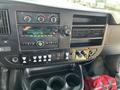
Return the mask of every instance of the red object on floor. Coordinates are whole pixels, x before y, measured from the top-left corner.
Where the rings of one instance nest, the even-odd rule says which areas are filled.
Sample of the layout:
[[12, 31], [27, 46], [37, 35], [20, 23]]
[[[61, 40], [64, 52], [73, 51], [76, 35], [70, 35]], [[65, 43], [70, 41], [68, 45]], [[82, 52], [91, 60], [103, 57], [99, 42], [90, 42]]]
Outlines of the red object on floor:
[[106, 75], [99, 75], [101, 76], [89, 77], [85, 78], [85, 89], [83, 90], [117, 90], [117, 88], [116, 79], [110, 76]]

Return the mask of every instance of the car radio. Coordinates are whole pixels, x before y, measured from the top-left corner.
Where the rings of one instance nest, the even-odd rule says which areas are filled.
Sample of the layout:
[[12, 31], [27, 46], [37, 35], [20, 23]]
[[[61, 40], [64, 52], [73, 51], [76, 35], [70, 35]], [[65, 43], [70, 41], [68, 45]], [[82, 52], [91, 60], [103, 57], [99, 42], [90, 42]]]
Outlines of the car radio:
[[59, 36], [58, 37], [59, 33], [59, 29], [56, 25], [56, 28], [55, 26], [51, 26], [45, 27], [47, 26], [43, 27], [45, 26], [42, 27], [38, 26], [36, 27], [28, 25], [26, 26], [19, 26], [20, 41], [20, 45], [22, 50], [37, 49], [45, 49], [58, 48], [59, 44], [58, 42]]
[[[68, 25], [60, 26], [60, 18], [58, 12], [57, 14], [55, 13], [49, 13], [33, 12], [24, 12], [21, 11], [17, 12], [17, 21], [19, 36], [21, 50], [33, 50], [44, 49], [48, 49], [69, 48], [69, 43], [64, 46], [65, 47], [60, 47], [62, 41], [62, 43], [64, 43], [63, 39], [64, 40], [66, 41], [64, 42], [70, 42], [70, 39], [71, 31]], [[64, 39], [69, 38], [66, 40]]]

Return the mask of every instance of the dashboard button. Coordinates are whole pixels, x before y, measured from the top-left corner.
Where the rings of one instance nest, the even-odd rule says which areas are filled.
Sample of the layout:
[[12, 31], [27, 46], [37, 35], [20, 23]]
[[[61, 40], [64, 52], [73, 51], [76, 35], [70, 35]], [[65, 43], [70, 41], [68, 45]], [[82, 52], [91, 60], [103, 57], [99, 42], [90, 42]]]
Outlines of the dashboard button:
[[12, 62], [17, 63], [19, 61], [18, 58], [19, 57], [13, 57], [12, 60]]
[[50, 54], [49, 53], [48, 58], [52, 58], [52, 55]]
[[34, 63], [38, 62], [36, 61], [38, 60], [33, 60]]
[[66, 52], [66, 56], [69, 56], [69, 52]]
[[43, 59], [44, 62], [48, 61], [46, 60], [48, 59]]
[[42, 62], [42, 60], [38, 60], [38, 62]]
[[42, 41], [37, 41], [37, 46], [41, 46], [40, 47], [44, 46], [44, 42]]
[[48, 59], [48, 61], [51, 61], [51, 59]]
[[39, 59], [42, 59], [42, 56], [38, 56]]
[[66, 60], [70, 59], [68, 58], [70, 57], [66, 57]]
[[22, 57], [22, 60], [26, 60], [26, 57]]
[[33, 59], [37, 59], [37, 56], [33, 56]]
[[28, 61], [23, 61], [23, 64], [26, 64], [27, 62]]
[[48, 57], [45, 55], [42, 57], [45, 59]]

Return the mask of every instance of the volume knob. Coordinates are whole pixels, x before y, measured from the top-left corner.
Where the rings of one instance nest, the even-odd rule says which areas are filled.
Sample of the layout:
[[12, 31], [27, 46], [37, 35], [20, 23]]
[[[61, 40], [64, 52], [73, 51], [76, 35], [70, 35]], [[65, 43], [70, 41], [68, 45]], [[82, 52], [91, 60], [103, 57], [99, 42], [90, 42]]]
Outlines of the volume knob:
[[71, 35], [71, 31], [68, 25], [65, 25], [64, 27], [63, 25], [64, 33], [66, 36], [70, 36]]
[[43, 41], [37, 41], [37, 46], [41, 47], [45, 45]]
[[71, 35], [71, 30], [70, 29], [66, 29], [65, 32], [66, 35], [69, 36]]

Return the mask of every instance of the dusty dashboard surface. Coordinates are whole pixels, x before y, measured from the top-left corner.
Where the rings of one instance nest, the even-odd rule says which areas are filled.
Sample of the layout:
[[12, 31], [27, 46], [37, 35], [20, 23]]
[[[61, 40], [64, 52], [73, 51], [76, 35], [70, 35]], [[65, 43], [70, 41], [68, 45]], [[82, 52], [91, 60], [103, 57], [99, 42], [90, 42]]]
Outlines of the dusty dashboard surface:
[[49, 65], [66, 64], [80, 62], [84, 62], [89, 61], [95, 58], [101, 53], [105, 39], [107, 29], [108, 21], [107, 23], [108, 17], [108, 13], [96, 12], [79, 10], [69, 9], [58, 8], [39, 5], [35, 5], [23, 3], [13, 2], [1, 2], [0, 5], [0, 59], [1, 65], [14, 68], [32, 67], [35, 66], [44, 66]]

